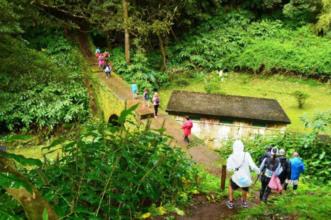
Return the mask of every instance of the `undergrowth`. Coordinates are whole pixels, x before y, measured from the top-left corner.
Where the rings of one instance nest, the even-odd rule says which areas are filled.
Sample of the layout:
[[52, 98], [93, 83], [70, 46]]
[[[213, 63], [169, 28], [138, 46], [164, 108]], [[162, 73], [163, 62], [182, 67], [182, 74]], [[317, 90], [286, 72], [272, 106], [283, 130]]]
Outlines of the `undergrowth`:
[[127, 121], [127, 118], [137, 106], [122, 112], [119, 119], [119, 127], [113, 127], [106, 124], [90, 124], [75, 138], [71, 140], [60, 139], [55, 141], [46, 148], [51, 152], [60, 148], [62, 150], [60, 158], [50, 161], [46, 160], [41, 168], [24, 171], [47, 200], [51, 202], [58, 215], [68, 219], [76, 218], [101, 219], [130, 219], [139, 218], [155, 209], [182, 214], [182, 210], [178, 208], [188, 203], [192, 195], [201, 192], [208, 192], [216, 189], [217, 179], [205, 175], [182, 150], [169, 146], [169, 138], [165, 135], [163, 130], [151, 130], [147, 127], [141, 127], [132, 121]]
[[181, 41], [170, 48], [172, 60], [171, 64], [175, 66], [179, 65], [190, 70], [198, 70], [203, 69], [208, 71], [221, 69], [236, 70], [251, 70], [258, 73], [263, 72], [287, 72], [299, 74], [306, 76], [316, 76], [322, 78], [330, 78], [331, 70], [331, 63], [328, 59], [331, 53], [330, 47], [328, 47], [329, 39], [316, 36], [310, 29], [309, 25], [294, 28], [280, 20], [267, 20], [269, 19], [258, 20], [249, 12], [241, 10], [237, 11], [233, 10], [229, 12], [220, 11], [218, 15], [214, 16], [207, 21], [203, 23], [185, 36]]
[[117, 48], [112, 51], [112, 57], [111, 57], [113, 64], [115, 72], [120, 75], [129, 83], [136, 82], [138, 86], [138, 90], [142, 93], [145, 88], [149, 90], [149, 91], [158, 90], [163, 86], [163, 87], [169, 84], [169, 77], [166, 73], [161, 71], [155, 70], [148, 60], [148, 59], [143, 49], [139, 48], [133, 54], [131, 64], [127, 65], [124, 58], [124, 52], [121, 48]]
[[[2, 132], [15, 131], [31, 132], [36, 131], [40, 131], [44, 133], [48, 133], [53, 131], [53, 129], [66, 123], [80, 122], [85, 121], [88, 115], [88, 102], [87, 93], [82, 81], [83, 61], [81, 55], [77, 49], [67, 40], [63, 36], [54, 34], [52, 37], [47, 38], [49, 41], [40, 44], [41, 50], [39, 51], [33, 48], [29, 48], [25, 43], [10, 39], [15, 44], [8, 53], [0, 70], [0, 78], [1, 82], [0, 89], [0, 127]], [[7, 45], [0, 45], [0, 49], [5, 47]], [[6, 49], [1, 52], [6, 54]]]
[[328, 219], [331, 211], [331, 195], [328, 187], [322, 187], [314, 185], [309, 185], [304, 189], [299, 189], [296, 193], [288, 192], [280, 196], [276, 196], [271, 198], [268, 204], [260, 204], [251, 208], [243, 210], [238, 214], [233, 217], [233, 219], [243, 219], [247, 220], [264, 219], [271, 219], [275, 220], [288, 219], [313, 219], [317, 220], [324, 219]]

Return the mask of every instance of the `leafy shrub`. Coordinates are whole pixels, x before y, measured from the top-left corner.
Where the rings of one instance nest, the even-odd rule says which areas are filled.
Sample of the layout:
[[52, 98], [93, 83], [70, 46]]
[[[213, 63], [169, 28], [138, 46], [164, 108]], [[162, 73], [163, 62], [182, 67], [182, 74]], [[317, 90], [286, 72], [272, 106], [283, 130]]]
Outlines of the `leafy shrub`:
[[132, 63], [129, 65], [126, 64], [124, 57], [124, 53], [122, 49], [117, 48], [112, 51], [113, 56], [111, 58], [113, 62], [113, 66], [115, 71], [124, 78], [127, 82], [131, 83], [135, 80], [138, 85], [138, 89], [142, 92], [146, 87], [150, 91], [155, 90], [159, 90], [161, 86], [165, 86], [169, 81], [168, 75], [166, 73], [154, 70], [149, 64], [148, 60], [143, 50], [141, 49], [136, 50], [132, 57]]
[[[110, 127], [104, 124], [94, 124], [87, 127], [79, 137], [72, 141], [66, 141], [62, 143], [62, 158], [52, 163], [47, 162], [41, 170], [33, 170], [29, 174], [47, 199], [52, 202], [58, 214], [67, 218], [120, 219], [136, 218], [142, 213], [146, 212], [152, 204], [160, 205], [169, 203], [178, 204], [188, 196], [188, 192], [194, 190], [198, 180], [198, 170], [192, 161], [188, 159], [185, 153], [178, 148], [168, 146], [168, 138], [161, 133], [147, 129], [136, 128], [132, 127], [128, 131], [124, 125], [125, 119], [132, 109], [123, 112], [119, 119], [121, 127]], [[60, 139], [49, 146], [49, 151], [59, 147]]]
[[296, 99], [298, 104], [298, 108], [302, 109], [306, 101], [306, 100], [309, 96], [309, 95], [300, 91], [295, 91], [293, 94], [293, 95]]
[[330, 78], [331, 72], [331, 63], [328, 58], [331, 52], [328, 39], [316, 36], [310, 29], [308, 25], [296, 29], [279, 20], [264, 20], [254, 21], [253, 16], [247, 12], [243, 11], [233, 11], [227, 12], [221, 11], [218, 15], [214, 16], [207, 21], [203, 23], [190, 33], [186, 35], [183, 40], [175, 45], [170, 50], [173, 58], [172, 63], [174, 66], [179, 64], [191, 69], [204, 69], [209, 71], [222, 69], [235, 70], [252, 70], [256, 72], [264, 71], [269, 72], [281, 71], [297, 73], [307, 76], [313, 76]]
[[43, 129], [47, 131], [51, 131], [56, 127], [64, 123], [80, 122], [86, 120], [88, 113], [88, 102], [87, 93], [82, 81], [82, 59], [79, 53], [64, 37], [58, 36], [53, 36], [51, 41], [49, 41], [49, 46], [41, 51], [37, 51], [27, 47], [21, 42], [16, 41], [13, 47], [14, 53], [5, 58], [5, 63], [0, 70], [3, 73], [0, 78], [4, 83], [0, 86], [0, 124], [2, 131], [23, 131]]
[[211, 74], [207, 76], [204, 80], [204, 89], [206, 93], [211, 94], [209, 93], [214, 93], [220, 89], [221, 82], [218, 77], [215, 76]]

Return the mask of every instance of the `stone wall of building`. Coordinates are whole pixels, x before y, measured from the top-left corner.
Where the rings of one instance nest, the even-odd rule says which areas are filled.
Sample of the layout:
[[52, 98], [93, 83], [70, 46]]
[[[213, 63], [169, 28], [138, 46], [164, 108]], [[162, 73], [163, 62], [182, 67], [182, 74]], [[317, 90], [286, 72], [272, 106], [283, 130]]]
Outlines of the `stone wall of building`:
[[[221, 123], [219, 120], [201, 119], [199, 120], [192, 120], [193, 124], [192, 133], [198, 137], [204, 140], [206, 144], [216, 149], [222, 146], [222, 142], [223, 142], [229, 139], [243, 138], [248, 137], [252, 137], [258, 135], [263, 135], [278, 132], [285, 132], [287, 126], [273, 125], [268, 125], [267, 127], [253, 126], [252, 124], [241, 122], [225, 123]], [[185, 118], [177, 116], [176, 119], [179, 123], [183, 123]]]

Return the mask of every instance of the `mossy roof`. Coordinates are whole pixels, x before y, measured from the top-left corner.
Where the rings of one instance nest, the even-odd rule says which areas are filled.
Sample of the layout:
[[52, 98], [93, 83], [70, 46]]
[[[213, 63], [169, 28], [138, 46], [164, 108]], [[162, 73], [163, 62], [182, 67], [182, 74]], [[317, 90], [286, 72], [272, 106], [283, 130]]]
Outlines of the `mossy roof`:
[[175, 115], [193, 115], [203, 117], [221, 118], [240, 119], [251, 121], [259, 121], [273, 123], [282, 123], [287, 124], [291, 123], [290, 120], [276, 99], [272, 99], [260, 98], [240, 96], [236, 96], [213, 94], [183, 91], [173, 91], [173, 92], [168, 103], [166, 111], [170, 114]]

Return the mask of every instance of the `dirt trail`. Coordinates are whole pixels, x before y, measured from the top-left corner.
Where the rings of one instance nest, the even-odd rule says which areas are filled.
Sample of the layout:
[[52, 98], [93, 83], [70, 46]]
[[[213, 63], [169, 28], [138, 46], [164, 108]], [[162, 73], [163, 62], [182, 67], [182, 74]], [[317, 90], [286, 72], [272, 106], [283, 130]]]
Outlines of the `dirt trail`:
[[[202, 144], [194, 147], [188, 148], [187, 144], [184, 141], [181, 126], [175, 119], [162, 110], [160, 110], [160, 114], [158, 118], [151, 119], [151, 128], [158, 129], [164, 127], [167, 134], [173, 137], [172, 144], [181, 148], [190, 155], [192, 159], [205, 168], [209, 172], [215, 175], [220, 176], [221, 171], [219, 163], [219, 157], [217, 153]], [[224, 202], [210, 203], [208, 201], [201, 199], [197, 199], [195, 204], [190, 207], [186, 210], [186, 216], [182, 217], [176, 217], [176, 219], [185, 220], [203, 220], [207, 219], [210, 220], [229, 219], [237, 210], [229, 210], [226, 206]], [[118, 97], [123, 100], [132, 101], [132, 95], [128, 84], [115, 74], [112, 75], [110, 79], [106, 79], [104, 73], [100, 71], [94, 66], [92, 75], [96, 73], [101, 82], [108, 86], [109, 89]], [[143, 106], [143, 104], [139, 99], [137, 102]]]
[[[207, 170], [215, 175], [220, 175], [220, 168], [218, 164], [219, 157], [217, 153], [205, 146], [196, 146], [189, 149], [183, 139], [183, 134], [181, 129], [181, 125], [165, 112], [161, 109], [158, 119], [151, 119], [151, 127], [155, 129], [160, 129], [163, 125], [167, 134], [173, 137], [174, 145], [181, 147], [185, 151], [191, 156], [193, 160], [200, 164], [207, 169]], [[141, 100], [134, 100], [131, 93], [129, 85], [123, 80], [118, 76], [114, 74], [108, 79], [106, 79], [105, 74], [101, 71], [93, 64], [92, 66], [93, 74], [97, 74], [97, 75], [101, 82], [105, 84], [117, 97], [130, 103], [134, 102], [139, 103], [142, 110], [144, 105]], [[152, 107], [148, 110], [152, 111]]]
[[[209, 172], [218, 176], [220, 175], [219, 157], [217, 153], [203, 144], [189, 148], [184, 141], [181, 126], [174, 118], [170, 116], [164, 111], [161, 108], [158, 119], [151, 119], [151, 127], [155, 129], [161, 128], [163, 126], [167, 134], [173, 137], [173, 144], [181, 148], [190, 155], [192, 159], [205, 168]], [[105, 84], [117, 97], [124, 101], [127, 101], [133, 103], [140, 103], [141, 109], [143, 105], [142, 101], [133, 99], [129, 85], [116, 74], [112, 74], [111, 78], [107, 80], [104, 74], [97, 66], [94, 58], [90, 51], [87, 51], [86, 43], [85, 39], [81, 39], [79, 37], [78, 42], [80, 43], [81, 49], [89, 62], [91, 67], [91, 74], [96, 74], [101, 82]], [[190, 220], [188, 219], [196, 220], [200, 219], [202, 220], [206, 219], [210, 220], [227, 219], [233, 215], [235, 211], [227, 209], [224, 203], [224, 201], [220, 203], [210, 203], [205, 200], [202, 202], [198, 199], [195, 204], [186, 210], [187, 215], [184, 217], [179, 217], [176, 219], [181, 219]], [[195, 137], [194, 139], [199, 139]]]

